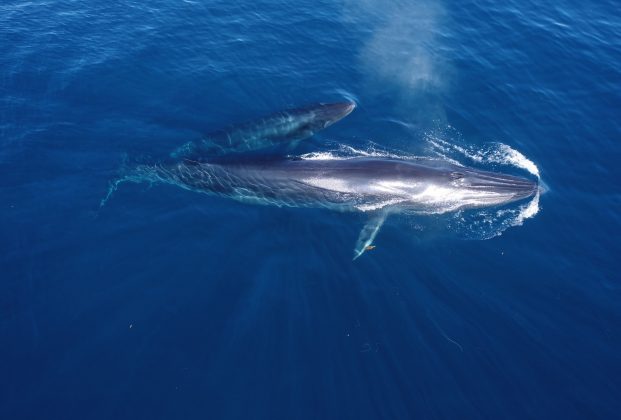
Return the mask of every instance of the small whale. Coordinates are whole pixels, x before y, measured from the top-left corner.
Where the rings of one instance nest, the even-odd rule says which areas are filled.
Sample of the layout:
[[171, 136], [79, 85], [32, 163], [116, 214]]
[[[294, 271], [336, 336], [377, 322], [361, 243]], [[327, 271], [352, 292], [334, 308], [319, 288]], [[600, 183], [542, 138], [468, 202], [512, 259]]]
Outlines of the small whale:
[[206, 135], [202, 140], [186, 143], [172, 153], [170, 157], [201, 162], [210, 157], [235, 153], [249, 152], [274, 146], [285, 145], [290, 148], [295, 146], [296, 142], [310, 137], [319, 131], [328, 127], [350, 114], [357, 105], [353, 102], [337, 102], [335, 103], [322, 103], [310, 105], [300, 108], [281, 111], [259, 119], [233, 126], [227, 129], [216, 131]]

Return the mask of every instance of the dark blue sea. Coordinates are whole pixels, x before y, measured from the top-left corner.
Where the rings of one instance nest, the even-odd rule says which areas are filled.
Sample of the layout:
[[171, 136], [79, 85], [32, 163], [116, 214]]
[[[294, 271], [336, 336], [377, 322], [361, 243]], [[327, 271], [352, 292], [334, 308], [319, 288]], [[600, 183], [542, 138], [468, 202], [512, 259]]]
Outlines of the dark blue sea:
[[[612, 419], [621, 416], [621, 20], [618, 1], [382, 1], [376, 0], [166, 1], [4, 0], [0, 6], [0, 419]], [[367, 215], [316, 209], [253, 205], [158, 183], [124, 183], [101, 205], [122, 170], [139, 162], [157, 162], [182, 144], [211, 131], [307, 103], [353, 100], [358, 106], [350, 116], [300, 144], [300, 153], [398, 154], [402, 156], [433, 156], [488, 170], [540, 178], [541, 192], [533, 202], [477, 212], [389, 217], [376, 239], [375, 248], [352, 262], [352, 251]]]

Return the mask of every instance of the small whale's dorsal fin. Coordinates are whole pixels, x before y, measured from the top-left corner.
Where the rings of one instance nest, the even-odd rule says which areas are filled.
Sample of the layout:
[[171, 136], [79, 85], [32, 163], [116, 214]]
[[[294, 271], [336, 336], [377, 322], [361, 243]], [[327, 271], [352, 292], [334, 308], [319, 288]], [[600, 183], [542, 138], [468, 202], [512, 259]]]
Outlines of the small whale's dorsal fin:
[[388, 211], [384, 210], [381, 210], [369, 219], [362, 229], [360, 233], [354, 249], [354, 255], [353, 260], [355, 260], [361, 256], [365, 251], [373, 250], [375, 247], [373, 243], [380, 229], [384, 223], [388, 215]]

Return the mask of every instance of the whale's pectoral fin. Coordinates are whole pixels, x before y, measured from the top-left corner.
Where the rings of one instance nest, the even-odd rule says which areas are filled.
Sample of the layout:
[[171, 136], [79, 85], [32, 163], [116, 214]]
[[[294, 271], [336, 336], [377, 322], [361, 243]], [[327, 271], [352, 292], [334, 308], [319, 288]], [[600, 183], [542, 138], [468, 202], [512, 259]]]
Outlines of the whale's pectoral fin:
[[381, 211], [368, 220], [360, 233], [354, 250], [354, 260], [361, 256], [364, 252], [376, 248], [372, 244], [380, 229], [384, 223], [388, 215], [387, 211]]

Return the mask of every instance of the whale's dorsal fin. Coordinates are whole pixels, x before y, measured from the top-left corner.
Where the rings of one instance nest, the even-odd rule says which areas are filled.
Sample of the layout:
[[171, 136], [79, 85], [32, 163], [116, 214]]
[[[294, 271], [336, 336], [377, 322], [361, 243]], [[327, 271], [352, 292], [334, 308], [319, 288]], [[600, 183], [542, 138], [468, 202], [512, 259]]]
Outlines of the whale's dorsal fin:
[[372, 244], [380, 229], [384, 223], [388, 215], [388, 211], [384, 210], [381, 210], [369, 219], [362, 229], [360, 233], [354, 249], [354, 256], [353, 260], [355, 260], [359, 257], [366, 251], [376, 248]]

